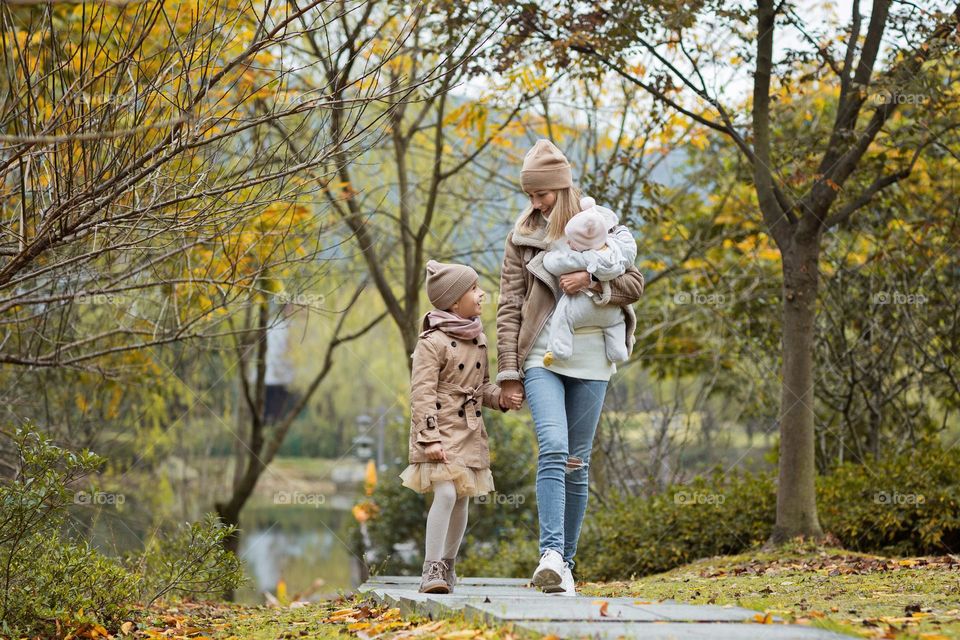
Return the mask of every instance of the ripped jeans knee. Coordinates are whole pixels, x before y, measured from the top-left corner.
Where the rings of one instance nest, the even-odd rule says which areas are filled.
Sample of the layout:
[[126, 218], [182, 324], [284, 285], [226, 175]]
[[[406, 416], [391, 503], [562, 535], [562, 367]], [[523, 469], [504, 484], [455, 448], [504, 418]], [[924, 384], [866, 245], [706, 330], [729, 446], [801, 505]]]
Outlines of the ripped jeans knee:
[[589, 464], [588, 462], [577, 456], [570, 455], [567, 459], [565, 467], [565, 472], [568, 474], [588, 468]]

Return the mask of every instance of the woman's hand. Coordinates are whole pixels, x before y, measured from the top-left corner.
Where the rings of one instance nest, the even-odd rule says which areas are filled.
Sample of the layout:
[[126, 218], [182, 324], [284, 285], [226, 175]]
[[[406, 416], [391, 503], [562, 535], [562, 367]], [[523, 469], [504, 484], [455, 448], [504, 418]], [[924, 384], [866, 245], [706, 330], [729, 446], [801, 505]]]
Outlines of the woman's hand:
[[448, 462], [445, 452], [442, 447], [441, 443], [437, 442], [429, 445], [425, 448], [425, 454], [430, 460], [444, 463]]
[[588, 288], [591, 283], [591, 279], [590, 274], [586, 271], [582, 270], [561, 275], [559, 279], [560, 286], [564, 293], [570, 295], [578, 293]]
[[518, 380], [506, 380], [501, 383], [500, 403], [502, 407], [516, 410], [521, 408], [524, 400], [524, 392], [522, 383]]

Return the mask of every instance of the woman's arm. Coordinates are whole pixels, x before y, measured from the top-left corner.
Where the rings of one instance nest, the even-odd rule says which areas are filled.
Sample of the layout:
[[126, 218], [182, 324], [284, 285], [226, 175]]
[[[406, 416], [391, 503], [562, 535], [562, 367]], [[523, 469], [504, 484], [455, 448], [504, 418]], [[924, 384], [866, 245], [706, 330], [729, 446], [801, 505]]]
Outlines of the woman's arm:
[[489, 377], [489, 370], [487, 366], [484, 366], [483, 382], [481, 386], [482, 404], [490, 408], [505, 412], [509, 410], [509, 406], [503, 406], [501, 394], [501, 388], [497, 385], [490, 382]]
[[559, 277], [559, 284], [564, 293], [574, 294], [588, 288], [593, 291], [602, 292], [605, 286], [609, 285], [611, 295], [608, 303], [620, 306], [632, 305], [638, 301], [644, 290], [644, 279], [642, 274], [636, 267], [630, 266], [624, 274], [612, 280], [605, 282], [592, 282], [589, 274], [586, 270], [566, 274]]
[[526, 296], [526, 283], [523, 272], [524, 266], [520, 251], [512, 241], [512, 232], [507, 235], [501, 272], [500, 287], [496, 322], [497, 330], [497, 344], [498, 374], [495, 381], [499, 383], [508, 380], [520, 380], [520, 366], [518, 360], [518, 339], [521, 321], [521, 311], [523, 302]]
[[634, 266], [630, 266], [624, 274], [610, 281], [609, 282], [611, 290], [610, 304], [621, 306], [631, 305], [638, 302], [644, 291], [645, 282], [642, 273]]

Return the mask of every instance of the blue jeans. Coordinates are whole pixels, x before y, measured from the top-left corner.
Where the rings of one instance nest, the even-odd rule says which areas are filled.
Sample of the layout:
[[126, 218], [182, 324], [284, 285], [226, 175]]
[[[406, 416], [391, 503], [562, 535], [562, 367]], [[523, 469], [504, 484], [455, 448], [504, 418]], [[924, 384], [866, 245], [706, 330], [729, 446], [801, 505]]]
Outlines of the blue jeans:
[[543, 367], [534, 367], [526, 370], [524, 382], [525, 394], [534, 420], [539, 448], [536, 487], [537, 504], [539, 520], [539, 546], [541, 554], [548, 549], [557, 550], [572, 569], [588, 498], [589, 480], [588, 472], [593, 440], [605, 396], [607, 381], [578, 379], [555, 373]]

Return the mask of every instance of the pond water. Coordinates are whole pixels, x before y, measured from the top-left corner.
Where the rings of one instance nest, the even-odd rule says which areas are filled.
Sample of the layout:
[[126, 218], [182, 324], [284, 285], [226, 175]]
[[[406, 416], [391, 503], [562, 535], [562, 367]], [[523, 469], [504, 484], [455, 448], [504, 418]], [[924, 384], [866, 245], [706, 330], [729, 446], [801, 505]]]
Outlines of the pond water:
[[[314, 600], [336, 595], [341, 590], [350, 591], [359, 580], [359, 564], [354, 562], [349, 546], [355, 522], [349, 508], [353, 500], [348, 496], [340, 496], [344, 504], [337, 503], [315, 506], [265, 503], [252, 500], [241, 513], [241, 540], [238, 554], [243, 562], [248, 582], [235, 593], [236, 601], [250, 604], [262, 604], [265, 600], [264, 592], [277, 593], [277, 584], [281, 579], [285, 582], [288, 598], [302, 593], [303, 599]], [[90, 540], [93, 545], [109, 555], [120, 556], [127, 552], [139, 552], [153, 527], [149, 515], [132, 509], [123, 512], [111, 507], [97, 510], [88, 509], [72, 512], [69, 522], [78, 537]]]
[[263, 603], [265, 591], [276, 594], [278, 582], [284, 580], [289, 598], [301, 593], [307, 599], [315, 599], [353, 588], [352, 578], [356, 568], [350, 547], [353, 519], [350, 511], [324, 506], [292, 505], [252, 505], [246, 507], [242, 513], [240, 525], [242, 532], [239, 554], [244, 563], [249, 582], [235, 593], [237, 601], [247, 603]]

